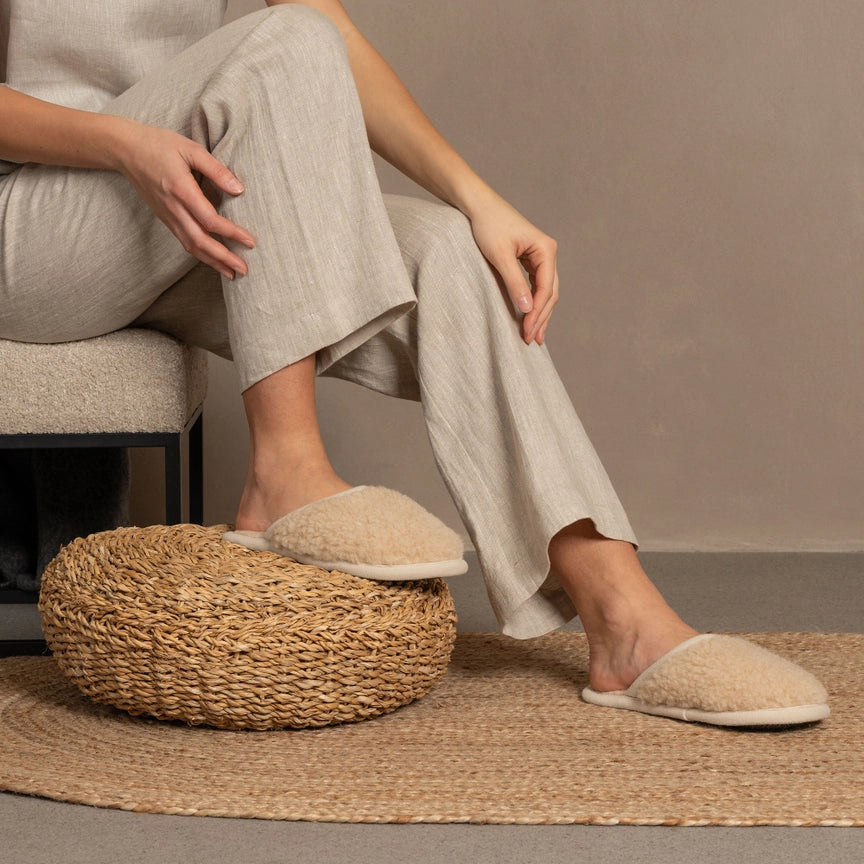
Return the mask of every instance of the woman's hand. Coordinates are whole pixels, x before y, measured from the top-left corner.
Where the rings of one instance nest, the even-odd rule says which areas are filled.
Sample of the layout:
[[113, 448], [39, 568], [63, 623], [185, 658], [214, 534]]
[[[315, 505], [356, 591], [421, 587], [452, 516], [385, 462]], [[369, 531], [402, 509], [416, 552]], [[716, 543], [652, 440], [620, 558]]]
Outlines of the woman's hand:
[[559, 281], [556, 262], [558, 243], [533, 225], [504, 200], [495, 196], [494, 200], [471, 212], [471, 221], [475, 240], [482, 253], [498, 273], [511, 299], [518, 310], [525, 313], [522, 322], [523, 339], [528, 345], [533, 341], [540, 345], [544, 344], [546, 331], [553, 308], [559, 297]]
[[238, 179], [202, 145], [172, 131], [128, 121], [130, 125], [117, 156], [117, 168], [129, 181], [139, 195], [179, 240], [187, 252], [232, 280], [237, 273], [244, 275], [248, 271], [245, 262], [211, 234], [237, 242], [249, 248], [254, 247], [254, 240], [248, 231], [220, 215], [195, 178], [193, 171], [212, 183], [216, 190], [232, 195], [240, 195], [244, 188]]

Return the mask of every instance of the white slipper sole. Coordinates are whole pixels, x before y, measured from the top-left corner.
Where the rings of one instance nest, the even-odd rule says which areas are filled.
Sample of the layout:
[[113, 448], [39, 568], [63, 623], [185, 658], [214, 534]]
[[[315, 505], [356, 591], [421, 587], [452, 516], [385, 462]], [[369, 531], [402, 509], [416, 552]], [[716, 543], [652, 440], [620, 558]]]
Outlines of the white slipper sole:
[[242, 530], [226, 531], [222, 536], [222, 540], [246, 547], [255, 551], [274, 551], [265, 536], [264, 532]]
[[712, 712], [693, 708], [682, 708], [675, 706], [651, 704], [635, 697], [627, 695], [625, 691], [597, 692], [589, 686], [583, 689], [582, 698], [587, 702], [595, 705], [638, 712], [651, 715], [691, 722], [703, 723], [720, 726], [759, 727], [796, 725], [817, 722], [830, 716], [830, 707], [826, 704], [817, 704], [746, 711]]
[[256, 551], [272, 552], [292, 559], [299, 563], [317, 567], [329, 571], [335, 570], [375, 581], [415, 581], [458, 576], [467, 572], [469, 564], [463, 559], [454, 559], [445, 561], [395, 565], [380, 565], [341, 561], [327, 561], [300, 555], [294, 555], [287, 551], [273, 549], [264, 532], [242, 531], [228, 531], [222, 535], [222, 540], [234, 543]]

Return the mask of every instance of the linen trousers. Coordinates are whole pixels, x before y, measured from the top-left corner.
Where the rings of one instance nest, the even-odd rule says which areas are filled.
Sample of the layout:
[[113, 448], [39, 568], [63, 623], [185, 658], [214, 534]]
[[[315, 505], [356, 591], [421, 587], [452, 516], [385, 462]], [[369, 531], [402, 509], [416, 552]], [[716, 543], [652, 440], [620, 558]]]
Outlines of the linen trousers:
[[255, 250], [238, 249], [248, 263], [249, 274], [229, 281], [195, 262], [117, 173], [27, 165], [0, 180], [0, 215], [4, 229], [0, 267], [0, 338], [48, 342], [83, 339], [133, 324], [157, 328], [235, 360], [243, 389], [290, 363], [315, 353], [319, 373], [342, 377], [387, 394], [420, 401], [436, 462], [475, 546], [493, 609], [504, 632], [518, 638], [537, 637], [577, 614], [548, 564], [548, 542], [562, 527], [589, 517], [603, 536], [637, 543], [626, 516], [545, 349], [522, 342], [517, 315], [473, 239], [469, 221], [453, 207], [380, 193], [344, 44], [330, 20], [307, 7], [288, 5], [262, 10], [217, 30], [145, 76], [102, 110], [177, 131], [204, 144], [245, 183], [245, 193], [220, 200], [220, 211], [256, 237]]

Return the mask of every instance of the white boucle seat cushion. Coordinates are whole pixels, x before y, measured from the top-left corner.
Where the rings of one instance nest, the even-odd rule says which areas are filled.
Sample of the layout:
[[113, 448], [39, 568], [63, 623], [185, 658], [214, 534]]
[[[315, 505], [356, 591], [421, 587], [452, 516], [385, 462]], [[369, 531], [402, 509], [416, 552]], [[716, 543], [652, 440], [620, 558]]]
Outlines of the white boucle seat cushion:
[[37, 344], [0, 340], [0, 434], [43, 433], [154, 433], [181, 432], [207, 393], [207, 360], [205, 351], [190, 347], [165, 334], [145, 329], [126, 329], [102, 336], [75, 342], [52, 344]]

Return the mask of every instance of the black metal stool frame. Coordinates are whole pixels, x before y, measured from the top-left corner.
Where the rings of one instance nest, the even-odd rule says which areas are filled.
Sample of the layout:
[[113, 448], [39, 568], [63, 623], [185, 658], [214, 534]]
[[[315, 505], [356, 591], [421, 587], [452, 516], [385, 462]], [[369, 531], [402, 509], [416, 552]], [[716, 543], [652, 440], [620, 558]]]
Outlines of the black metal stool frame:
[[[124, 448], [153, 447], [163, 448], [165, 456], [165, 510], [166, 524], [177, 524], [183, 520], [181, 467], [184, 438], [188, 454], [188, 522], [203, 524], [203, 422], [202, 409], [199, 405], [181, 432], [155, 433], [88, 433], [72, 434], [60, 433], [10, 434], [0, 435], [0, 449], [97, 448], [119, 447]], [[0, 640], [0, 656], [44, 653], [47, 649], [44, 640]], [[0, 592], [0, 604], [35, 604], [38, 599], [38, 591], [5, 590]]]

